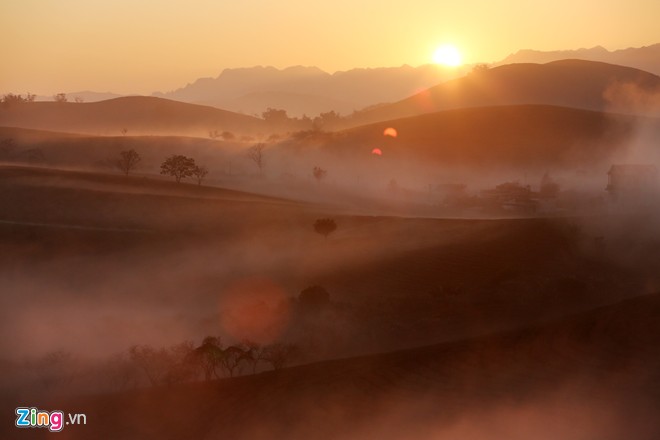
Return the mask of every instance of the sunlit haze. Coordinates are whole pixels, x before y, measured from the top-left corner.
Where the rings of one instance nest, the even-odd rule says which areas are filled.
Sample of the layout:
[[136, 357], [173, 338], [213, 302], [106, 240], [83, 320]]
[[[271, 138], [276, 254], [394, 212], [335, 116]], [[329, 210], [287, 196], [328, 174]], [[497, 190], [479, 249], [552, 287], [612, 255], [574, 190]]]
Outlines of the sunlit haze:
[[657, 19], [660, 15], [660, 1], [637, 0], [528, 2], [523, 0], [454, 2], [415, 1], [383, 3], [375, 0], [356, 2], [344, 0], [318, 3], [299, 0], [227, 2], [200, 0], [194, 2], [130, 0], [103, 2], [80, 0], [22, 0], [0, 4], [0, 46], [4, 61], [0, 74], [0, 92], [49, 94], [85, 90], [148, 94], [157, 90], [165, 91], [181, 87], [199, 77], [215, 77], [225, 68], [270, 65], [281, 68], [293, 65], [316, 66], [330, 72], [354, 68], [428, 64], [432, 53], [441, 45], [450, 42], [460, 49], [464, 63], [494, 62], [520, 49], [557, 50], [601, 45], [610, 50], [654, 44], [660, 39]]
[[438, 64], [450, 67], [456, 67], [462, 65], [462, 57], [459, 49], [454, 46], [449, 44], [446, 44], [441, 46], [434, 52], [433, 57], [433, 61]]

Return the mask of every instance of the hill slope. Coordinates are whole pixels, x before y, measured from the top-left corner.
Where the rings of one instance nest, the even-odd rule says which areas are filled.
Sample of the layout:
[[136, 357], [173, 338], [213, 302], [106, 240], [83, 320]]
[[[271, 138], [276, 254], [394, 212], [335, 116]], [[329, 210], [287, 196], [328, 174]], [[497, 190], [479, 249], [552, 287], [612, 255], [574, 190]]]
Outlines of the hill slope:
[[[660, 365], [660, 353], [656, 342], [660, 335], [657, 317], [660, 312], [660, 295], [640, 297], [529, 329], [476, 339], [372, 356], [325, 362], [218, 382], [57, 401], [65, 411], [88, 414], [88, 425], [65, 427], [67, 438], [190, 439], [343, 438], [425, 439], [466, 438], [475, 439], [502, 438], [583, 439], [587, 438], [651, 440], [660, 434], [660, 426], [654, 410], [660, 403], [660, 382], [655, 372]], [[11, 431], [18, 438], [36, 438], [45, 430]]]
[[178, 102], [154, 97], [123, 97], [104, 101], [89, 103], [70, 103], [38, 102], [0, 107], [0, 125], [66, 132], [74, 132], [98, 135], [120, 135], [125, 128], [129, 134], [189, 135], [207, 137], [210, 130], [229, 131], [236, 133], [254, 133], [265, 130], [265, 122], [259, 119], [215, 108]]
[[603, 62], [631, 67], [660, 75], [660, 43], [652, 45], [636, 48], [632, 48], [610, 51], [600, 46], [586, 49], [551, 51], [525, 50], [521, 50], [508, 56], [501, 61], [495, 64], [499, 65], [517, 63], [546, 63], [559, 60], [568, 59], [578, 59]]
[[[649, 133], [660, 133], [660, 123], [656, 120], [562, 107], [538, 105], [469, 108], [449, 110], [371, 124], [332, 134], [311, 135], [287, 145], [315, 145], [329, 156], [341, 155], [355, 159], [378, 160], [382, 163], [381, 167], [405, 159], [419, 160], [429, 165], [463, 166], [470, 167], [586, 168], [608, 164], [612, 157], [627, 152], [627, 142], [632, 140], [636, 128], [643, 125], [649, 129]], [[396, 138], [384, 136], [384, 129], [394, 127], [398, 134]], [[370, 153], [375, 146], [381, 149], [383, 155], [376, 158]]]
[[608, 100], [608, 90], [619, 84], [635, 84], [641, 92], [660, 93], [660, 77], [637, 69], [596, 62], [576, 60], [563, 60], [544, 64], [512, 64], [475, 72], [464, 77], [444, 83], [423, 91], [407, 99], [358, 114], [352, 121], [354, 125], [386, 120], [456, 108], [503, 105], [538, 104], [561, 106], [600, 111], [630, 110]]

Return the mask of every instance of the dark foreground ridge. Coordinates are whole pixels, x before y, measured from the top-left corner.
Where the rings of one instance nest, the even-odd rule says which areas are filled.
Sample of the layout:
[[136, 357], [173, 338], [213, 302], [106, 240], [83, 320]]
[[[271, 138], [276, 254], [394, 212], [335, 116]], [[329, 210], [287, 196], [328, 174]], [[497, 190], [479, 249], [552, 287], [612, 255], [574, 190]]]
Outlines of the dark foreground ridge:
[[[88, 424], [64, 429], [67, 439], [111, 438], [148, 439], [384, 438], [399, 439], [409, 438], [554, 438], [651, 439], [660, 436], [660, 423], [650, 409], [660, 405], [660, 321], [660, 293], [638, 297], [542, 325], [481, 338], [369, 356], [322, 362], [232, 379], [123, 393], [34, 403], [60, 407], [66, 412], [87, 414]], [[13, 439], [48, 435], [43, 430], [10, 431]], [[489, 429], [500, 429], [498, 436], [493, 437]]]

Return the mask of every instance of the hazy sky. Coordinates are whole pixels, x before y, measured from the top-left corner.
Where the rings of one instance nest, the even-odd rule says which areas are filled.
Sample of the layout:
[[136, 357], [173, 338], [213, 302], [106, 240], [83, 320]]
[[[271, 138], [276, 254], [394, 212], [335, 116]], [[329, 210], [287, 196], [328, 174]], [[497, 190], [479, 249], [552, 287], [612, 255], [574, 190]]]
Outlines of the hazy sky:
[[465, 62], [492, 62], [523, 48], [546, 50], [571, 49], [601, 45], [611, 50], [660, 43], [660, 0], [504, 0], [406, 1], [358, 0], [186, 0], [0, 0], [0, 92], [51, 94], [59, 91], [70, 92], [88, 89], [124, 93], [148, 93], [178, 88], [199, 77], [215, 77], [226, 67], [314, 65], [331, 72], [358, 67], [417, 65], [429, 63], [435, 48], [444, 43], [454, 44], [461, 50]]

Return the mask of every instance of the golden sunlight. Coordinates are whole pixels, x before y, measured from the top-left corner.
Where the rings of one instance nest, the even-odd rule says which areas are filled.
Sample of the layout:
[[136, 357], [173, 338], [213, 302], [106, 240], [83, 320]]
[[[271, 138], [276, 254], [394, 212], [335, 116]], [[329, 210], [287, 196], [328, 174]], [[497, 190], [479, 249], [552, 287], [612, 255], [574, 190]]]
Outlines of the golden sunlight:
[[433, 55], [433, 61], [438, 64], [450, 67], [459, 67], [462, 63], [462, 58], [459, 50], [454, 46], [449, 44], [445, 44], [437, 48]]

